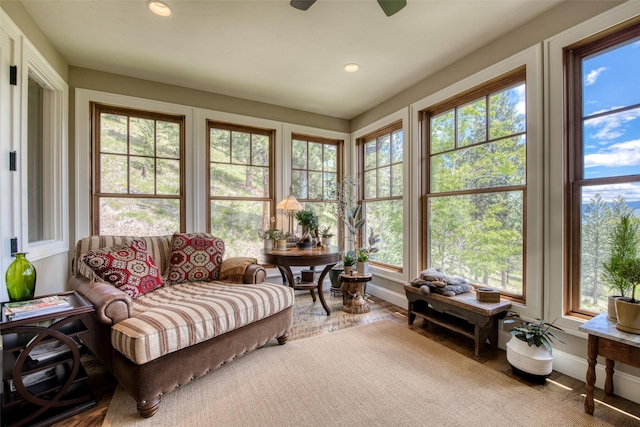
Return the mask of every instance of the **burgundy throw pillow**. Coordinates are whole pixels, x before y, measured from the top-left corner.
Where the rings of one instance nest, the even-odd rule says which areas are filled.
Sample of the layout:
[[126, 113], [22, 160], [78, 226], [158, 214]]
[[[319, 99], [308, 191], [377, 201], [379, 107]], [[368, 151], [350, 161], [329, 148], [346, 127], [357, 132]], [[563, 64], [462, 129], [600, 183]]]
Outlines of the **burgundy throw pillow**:
[[204, 233], [193, 233], [189, 234], [181, 233], [174, 233], [172, 241], [172, 250], [170, 258], [170, 266], [167, 281], [172, 284], [184, 282], [197, 282], [219, 280], [220, 268], [225, 248], [223, 240]]
[[103, 248], [87, 252], [82, 255], [82, 261], [91, 268], [100, 279], [105, 280], [134, 298], [160, 287], [164, 284], [160, 273], [154, 261], [147, 251], [144, 241], [134, 239], [131, 243]]

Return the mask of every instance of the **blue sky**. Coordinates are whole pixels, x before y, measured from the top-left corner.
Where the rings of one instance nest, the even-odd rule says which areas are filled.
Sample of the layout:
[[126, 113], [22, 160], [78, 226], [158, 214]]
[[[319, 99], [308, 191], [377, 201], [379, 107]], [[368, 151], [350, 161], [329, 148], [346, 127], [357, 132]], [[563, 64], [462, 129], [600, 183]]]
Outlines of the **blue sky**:
[[[620, 47], [586, 59], [583, 63], [583, 116], [588, 117], [600, 113], [636, 105], [638, 107], [619, 112], [585, 120], [584, 125], [585, 178], [605, 177], [640, 174], [640, 105], [640, 50], [640, 39]], [[621, 194], [628, 202], [640, 200], [640, 185], [625, 184], [596, 189], [606, 201]]]

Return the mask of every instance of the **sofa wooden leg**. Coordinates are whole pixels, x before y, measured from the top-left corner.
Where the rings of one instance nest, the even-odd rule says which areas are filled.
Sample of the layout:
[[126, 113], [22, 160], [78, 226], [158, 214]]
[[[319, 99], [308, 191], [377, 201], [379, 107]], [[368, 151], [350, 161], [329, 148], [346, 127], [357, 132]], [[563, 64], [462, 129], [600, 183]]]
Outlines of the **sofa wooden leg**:
[[278, 343], [281, 345], [283, 345], [287, 343], [289, 338], [289, 332], [287, 332], [281, 336], [277, 338]]
[[137, 402], [137, 408], [140, 415], [145, 418], [149, 418], [153, 416], [158, 410], [162, 398], [158, 397], [148, 401]]

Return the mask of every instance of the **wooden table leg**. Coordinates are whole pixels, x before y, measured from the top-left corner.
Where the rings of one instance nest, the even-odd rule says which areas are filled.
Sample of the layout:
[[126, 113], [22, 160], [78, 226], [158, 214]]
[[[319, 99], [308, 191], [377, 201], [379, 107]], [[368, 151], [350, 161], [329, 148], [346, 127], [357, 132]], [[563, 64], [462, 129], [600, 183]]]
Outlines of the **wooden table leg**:
[[586, 376], [586, 395], [584, 407], [587, 414], [593, 415], [594, 409], [594, 387], [596, 379], [596, 374], [595, 369], [597, 361], [598, 345], [598, 337], [593, 335], [589, 334], [588, 341], [587, 357], [588, 365]]
[[327, 264], [320, 275], [318, 282], [318, 292], [321, 303], [327, 314], [330, 315], [331, 311], [325, 300], [323, 290], [323, 283], [325, 278], [327, 274], [332, 268], [336, 263]]
[[605, 393], [608, 395], [614, 395], [613, 384], [613, 379], [615, 360], [605, 359], [606, 365], [605, 372], [606, 370], [605, 389]]

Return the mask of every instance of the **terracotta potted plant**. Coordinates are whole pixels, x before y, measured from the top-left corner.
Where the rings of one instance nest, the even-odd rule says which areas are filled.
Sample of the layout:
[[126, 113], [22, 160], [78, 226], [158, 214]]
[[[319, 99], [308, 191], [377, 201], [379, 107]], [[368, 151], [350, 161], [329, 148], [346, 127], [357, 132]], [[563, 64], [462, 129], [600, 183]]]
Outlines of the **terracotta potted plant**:
[[524, 320], [516, 312], [510, 312], [508, 318], [504, 320], [505, 324], [514, 323], [518, 325], [511, 330], [512, 339], [507, 344], [507, 359], [511, 366], [514, 374], [531, 381], [543, 383], [548, 375], [552, 372], [553, 364], [552, 344], [554, 338], [564, 344], [558, 337], [554, 335], [552, 330], [561, 331], [563, 330], [540, 319], [533, 321]]
[[621, 297], [626, 297], [626, 293], [630, 288], [629, 282], [623, 277], [621, 273], [623, 265], [630, 260], [637, 258], [637, 251], [640, 241], [640, 237], [638, 222], [630, 215], [623, 215], [616, 224], [611, 235], [610, 252], [608, 260], [603, 263], [605, 281], [609, 283], [610, 289], [615, 293], [610, 295], [608, 301], [608, 316], [610, 320], [616, 321], [617, 317], [616, 312], [616, 300]]

